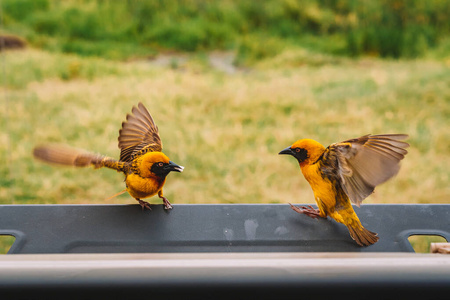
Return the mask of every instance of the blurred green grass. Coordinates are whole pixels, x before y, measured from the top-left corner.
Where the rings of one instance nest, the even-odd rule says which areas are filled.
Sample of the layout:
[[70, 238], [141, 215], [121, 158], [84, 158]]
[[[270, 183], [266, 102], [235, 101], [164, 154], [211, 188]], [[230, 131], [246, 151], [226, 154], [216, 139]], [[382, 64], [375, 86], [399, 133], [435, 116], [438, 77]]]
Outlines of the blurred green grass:
[[6, 254], [14, 243], [15, 239], [13, 236], [1, 235], [0, 236], [0, 255], [2, 254]]
[[326, 53], [350, 56], [368, 55], [386, 57], [422, 57], [436, 49], [433, 54], [447, 56], [450, 48], [450, 24], [447, 19], [450, 12], [450, 2], [443, 0], [422, 1], [418, 0], [379, 0], [367, 1], [341, 0], [337, 1], [321, 0], [302, 1], [290, 0], [280, 0], [257, 1], [243, 0], [204, 1], [198, 0], [149, 1], [68, 0], [64, 1], [39, 0], [2, 0], [4, 31], [25, 37], [33, 46], [48, 50], [114, 59], [151, 56], [161, 51], [173, 50], [184, 51], [237, 50], [236, 64], [246, 65], [255, 61], [276, 56], [285, 48], [295, 45]]
[[434, 235], [413, 235], [408, 238], [408, 240], [411, 244], [416, 253], [430, 253], [431, 247], [431, 243], [443, 243], [447, 242], [445, 238], [440, 236]]

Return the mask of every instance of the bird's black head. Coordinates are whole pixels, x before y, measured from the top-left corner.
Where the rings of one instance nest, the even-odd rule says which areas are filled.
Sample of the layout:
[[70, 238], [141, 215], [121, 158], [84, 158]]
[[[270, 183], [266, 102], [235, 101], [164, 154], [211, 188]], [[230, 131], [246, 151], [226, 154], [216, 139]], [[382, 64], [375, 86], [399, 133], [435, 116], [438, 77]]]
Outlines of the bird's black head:
[[167, 162], [156, 162], [151, 166], [150, 171], [158, 176], [163, 178], [167, 176], [171, 171], [179, 172], [183, 172], [184, 167], [178, 165], [171, 161]]
[[291, 155], [297, 159], [299, 163], [303, 162], [304, 161], [308, 158], [308, 152], [306, 149], [298, 147], [290, 146], [292, 147], [288, 147], [279, 152], [279, 156], [280, 155], [282, 154]]

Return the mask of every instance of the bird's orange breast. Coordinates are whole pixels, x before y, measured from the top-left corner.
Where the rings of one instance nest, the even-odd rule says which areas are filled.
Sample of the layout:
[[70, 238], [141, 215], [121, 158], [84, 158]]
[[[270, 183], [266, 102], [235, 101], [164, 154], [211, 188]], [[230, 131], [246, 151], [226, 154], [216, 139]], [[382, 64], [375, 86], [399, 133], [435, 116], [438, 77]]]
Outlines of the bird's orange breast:
[[126, 179], [127, 190], [132, 197], [141, 199], [142, 198], [147, 198], [152, 196], [158, 193], [162, 188], [166, 180], [154, 177], [144, 178], [136, 174], [129, 174]]
[[334, 183], [327, 179], [322, 176], [320, 169], [320, 165], [321, 164], [317, 163], [312, 165], [301, 165], [301, 169], [303, 174], [305, 178], [309, 183], [312, 189], [317, 203], [321, 211], [328, 213], [333, 210], [336, 203], [336, 193]]

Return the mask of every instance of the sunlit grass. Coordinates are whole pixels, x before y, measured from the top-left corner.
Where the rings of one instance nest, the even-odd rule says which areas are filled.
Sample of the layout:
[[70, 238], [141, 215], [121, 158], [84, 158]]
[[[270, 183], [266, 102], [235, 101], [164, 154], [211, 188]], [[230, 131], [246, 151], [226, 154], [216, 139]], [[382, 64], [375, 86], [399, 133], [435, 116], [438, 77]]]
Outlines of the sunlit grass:
[[[271, 60], [264, 60], [251, 70], [230, 75], [211, 69], [206, 62], [194, 60], [176, 68], [154, 66], [147, 62], [120, 63], [97, 59], [29, 50], [22, 52], [7, 52], [2, 57], [6, 72], [2, 94], [0, 145], [1, 160], [0, 171], [0, 203], [105, 203], [105, 199], [124, 188], [123, 176], [111, 170], [76, 169], [48, 166], [33, 159], [32, 150], [35, 145], [48, 142], [61, 142], [118, 158], [117, 138], [121, 123], [134, 105], [141, 101], [148, 107], [159, 127], [165, 152], [173, 161], [186, 167], [185, 172], [169, 175], [164, 194], [174, 203], [282, 203], [291, 202], [314, 203], [312, 193], [294, 160], [276, 154], [299, 138], [314, 138], [325, 145], [369, 133], [408, 133], [411, 147], [398, 176], [380, 187], [364, 203], [447, 203], [450, 195], [449, 178], [450, 141], [448, 137], [450, 110], [450, 67], [438, 61], [386, 61], [371, 59], [351, 60], [313, 54], [302, 51], [285, 52]], [[107, 203], [135, 203], [133, 199], [126, 194], [111, 200]]]
[[415, 253], [430, 253], [431, 245], [431, 243], [443, 243], [447, 242], [445, 238], [440, 236], [432, 235], [413, 235], [408, 238], [408, 240], [414, 249]]
[[15, 237], [7, 235], [0, 235], [0, 256], [1, 254], [5, 254], [9, 251], [15, 240]]

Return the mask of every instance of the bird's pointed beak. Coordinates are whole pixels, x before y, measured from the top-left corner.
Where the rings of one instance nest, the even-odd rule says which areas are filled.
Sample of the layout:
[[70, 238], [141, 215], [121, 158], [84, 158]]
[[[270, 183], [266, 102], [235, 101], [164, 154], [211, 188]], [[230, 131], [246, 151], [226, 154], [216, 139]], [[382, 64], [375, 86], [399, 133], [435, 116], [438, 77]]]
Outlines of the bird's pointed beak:
[[289, 155], [293, 155], [293, 151], [292, 151], [291, 147], [288, 147], [284, 149], [278, 153], [280, 155], [284, 154]]
[[169, 165], [168, 166], [170, 171], [181, 172], [183, 172], [184, 168], [183, 166], [180, 166], [175, 163], [171, 161], [169, 161]]

